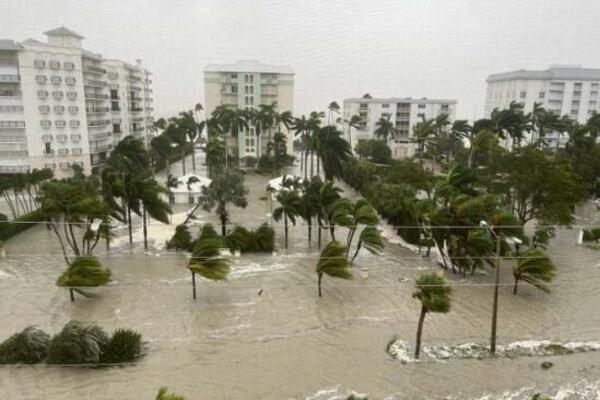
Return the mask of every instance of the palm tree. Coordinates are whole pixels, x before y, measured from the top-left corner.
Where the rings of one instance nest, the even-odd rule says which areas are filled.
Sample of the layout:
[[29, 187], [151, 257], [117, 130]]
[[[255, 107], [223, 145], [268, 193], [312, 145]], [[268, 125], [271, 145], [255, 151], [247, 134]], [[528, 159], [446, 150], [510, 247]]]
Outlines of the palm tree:
[[150, 142], [150, 148], [152, 160], [152, 172], [154, 176], [156, 166], [160, 160], [164, 160], [166, 163], [166, 175], [168, 176], [170, 173], [170, 158], [172, 149], [171, 146], [171, 140], [165, 135], [159, 135], [152, 138]]
[[188, 111], [179, 113], [179, 118], [173, 118], [174, 123], [178, 125], [183, 131], [189, 140], [191, 145], [192, 163], [192, 167], [194, 172], [196, 171], [195, 154], [195, 144], [197, 140], [201, 135], [201, 132], [204, 130], [206, 123], [205, 121], [197, 122], [194, 116], [194, 112], [192, 110]]
[[236, 108], [232, 109], [226, 106], [218, 106], [213, 112], [213, 116], [218, 122], [222, 131], [225, 135], [224, 141], [225, 143], [225, 168], [228, 168], [228, 160], [229, 154], [228, 147], [227, 132], [229, 132], [232, 137], [237, 137], [240, 132], [247, 131], [249, 130], [249, 126], [248, 122], [249, 118], [249, 113], [244, 110]]
[[319, 227], [318, 232], [318, 248], [321, 249], [321, 230], [324, 225], [328, 226], [331, 234], [331, 239], [335, 241], [334, 230], [334, 222], [335, 206], [337, 202], [341, 197], [342, 189], [334, 185], [332, 181], [328, 181], [323, 183], [319, 191], [317, 205], [318, 203], [318, 213], [317, 215]]
[[417, 123], [413, 128], [413, 135], [418, 145], [419, 159], [422, 165], [426, 141], [434, 134], [435, 130], [434, 124], [436, 120], [432, 119], [427, 120], [423, 119], [423, 120]]
[[319, 297], [322, 297], [322, 293], [321, 284], [323, 275], [325, 274], [329, 276], [344, 279], [352, 279], [353, 276], [349, 267], [349, 263], [345, 255], [347, 252], [347, 248], [340, 243], [334, 240], [327, 244], [321, 253], [316, 268], [318, 280], [318, 293]]
[[334, 123], [332, 116], [333, 113], [338, 114], [339, 114], [341, 108], [339, 104], [335, 101], [332, 101], [328, 106], [329, 115], [328, 119], [329, 125], [333, 125], [333, 121]]
[[383, 138], [383, 141], [387, 143], [389, 138], [394, 136], [397, 132], [397, 131], [393, 124], [390, 120], [390, 115], [386, 118], [380, 118], [376, 123], [376, 128], [374, 133], [377, 138]]
[[155, 399], [156, 400], [185, 400], [185, 398], [176, 394], [171, 393], [167, 393], [167, 387], [161, 387]]
[[192, 276], [193, 295], [193, 299], [196, 299], [196, 287], [195, 274], [198, 274], [206, 279], [214, 281], [225, 280], [230, 272], [230, 268], [228, 260], [221, 257], [219, 251], [222, 246], [221, 240], [217, 238], [206, 238], [199, 241], [194, 247], [191, 258], [188, 263], [188, 268], [191, 272]]
[[375, 226], [380, 222], [376, 211], [368, 201], [364, 199], [360, 199], [353, 203], [350, 200], [342, 199], [338, 203], [334, 219], [337, 224], [344, 226], [348, 228], [348, 234], [346, 242], [347, 252], [345, 257], [348, 257], [355, 233], [359, 225]]
[[473, 131], [467, 120], [455, 120], [452, 124], [450, 131], [450, 151], [449, 160], [453, 159], [454, 150], [454, 146], [456, 142], [461, 142], [465, 140], [470, 140], [471, 135]]
[[450, 310], [451, 302], [451, 294], [452, 290], [447, 281], [442, 274], [432, 273], [422, 275], [416, 280], [415, 289], [412, 296], [420, 300], [421, 304], [421, 310], [418, 325], [415, 349], [415, 359], [419, 359], [423, 326], [424, 321], [426, 314], [431, 312], [436, 313], [446, 313]]
[[308, 154], [308, 147], [309, 143], [308, 136], [308, 121], [304, 115], [294, 119], [293, 125], [294, 135], [296, 136], [300, 136], [300, 140], [302, 144], [302, 148], [300, 158], [301, 164], [301, 168], [304, 172], [304, 178], [307, 179], [307, 166], [305, 160], [306, 156], [304, 155]]
[[352, 158], [352, 150], [349, 143], [343, 137], [343, 133], [331, 125], [318, 129], [315, 140], [318, 144], [317, 149], [318, 160], [322, 161], [324, 175], [326, 180], [331, 181], [335, 178], [339, 178], [343, 176], [344, 169], [346, 169]]
[[208, 170], [208, 174], [211, 178], [220, 171], [225, 164], [225, 144], [221, 137], [214, 136], [209, 138], [206, 144], [205, 149], [206, 164]]
[[143, 208], [142, 218], [143, 220], [143, 228], [144, 246], [146, 250], [148, 248], [147, 237], [147, 229], [148, 219], [151, 218], [155, 219], [165, 224], [169, 224], [169, 216], [171, 213], [171, 209], [168, 203], [162, 200], [162, 195], [168, 194], [169, 190], [160, 185], [155, 179], [146, 179], [141, 181], [140, 182], [140, 198]]
[[367, 250], [373, 254], [378, 254], [383, 249], [384, 245], [383, 239], [380, 232], [376, 227], [372, 226], [366, 226], [361, 232], [359, 236], [359, 240], [357, 244], [356, 250], [351, 260], [352, 263], [357, 256], [361, 248], [363, 247]]
[[349, 120], [344, 120], [348, 125], [348, 141], [352, 150], [354, 147], [352, 143], [352, 136], [351, 132], [352, 128], [359, 129], [362, 121], [362, 118], [358, 115], [356, 114], [351, 116]]
[[69, 288], [71, 302], [75, 302], [74, 291], [88, 297], [90, 296], [80, 289], [86, 287], [96, 287], [105, 285], [110, 281], [111, 273], [110, 269], [104, 267], [96, 257], [89, 255], [87, 256], [80, 256], [75, 259], [57, 280], [57, 285], [61, 287], [65, 287]]
[[268, 139], [267, 143], [271, 143], [271, 131], [274, 123], [276, 102], [269, 105], [260, 104], [257, 109], [251, 109], [248, 114], [249, 119], [255, 128], [257, 141], [256, 146], [257, 152], [257, 156], [260, 157], [262, 153], [262, 149], [260, 136], [266, 132], [268, 133]]
[[225, 170], [224, 172], [214, 177], [209, 186], [203, 186], [201, 195], [198, 204], [190, 213], [189, 219], [200, 205], [205, 211], [209, 211], [214, 208], [221, 221], [222, 236], [226, 236], [227, 233], [226, 226], [229, 219], [229, 214], [227, 210], [227, 204], [231, 203], [237, 207], [244, 208], [248, 205], [246, 196], [248, 191], [244, 186], [244, 177], [241, 173], [229, 170]]
[[288, 249], [288, 220], [295, 226], [295, 218], [299, 215], [302, 205], [301, 199], [295, 191], [288, 190], [284, 190], [279, 192], [276, 198], [280, 205], [273, 212], [273, 217], [276, 221], [280, 221], [283, 217], [284, 223], [284, 238], [285, 248]]
[[513, 268], [514, 283], [513, 294], [517, 295], [518, 285], [519, 281], [524, 281], [547, 293], [550, 292], [550, 288], [545, 284], [550, 282], [556, 277], [556, 267], [545, 253], [538, 249], [530, 249], [520, 256], [517, 263]]

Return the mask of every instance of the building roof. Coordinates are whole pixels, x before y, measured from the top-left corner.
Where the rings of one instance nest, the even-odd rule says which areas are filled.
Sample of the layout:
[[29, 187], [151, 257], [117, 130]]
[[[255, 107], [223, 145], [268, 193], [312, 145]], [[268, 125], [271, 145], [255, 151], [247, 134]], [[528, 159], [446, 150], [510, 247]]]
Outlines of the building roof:
[[77, 33], [63, 26], [44, 32], [45, 35], [50, 36], [69, 36], [74, 37], [78, 39], [84, 39], [84, 37]]
[[489, 75], [486, 81], [489, 82], [501, 81], [520, 80], [600, 80], [600, 69], [586, 68], [576, 65], [558, 65], [552, 66], [545, 70], [524, 70], [524, 69]]
[[204, 72], [246, 72], [269, 73], [273, 73], [292, 74], [294, 73], [291, 67], [287, 66], [266, 65], [261, 63], [257, 60], [240, 60], [233, 64], [210, 64], [205, 67]]
[[0, 39], [0, 50], [19, 50], [23, 48], [19, 44], [12, 40], [8, 39]]
[[384, 98], [364, 98], [350, 98], [344, 99], [344, 104], [345, 102], [356, 103], [393, 103], [432, 104], [442, 103], [447, 104], [456, 104], [458, 100], [444, 99], [412, 98], [408, 97], [402, 98], [398, 97]]

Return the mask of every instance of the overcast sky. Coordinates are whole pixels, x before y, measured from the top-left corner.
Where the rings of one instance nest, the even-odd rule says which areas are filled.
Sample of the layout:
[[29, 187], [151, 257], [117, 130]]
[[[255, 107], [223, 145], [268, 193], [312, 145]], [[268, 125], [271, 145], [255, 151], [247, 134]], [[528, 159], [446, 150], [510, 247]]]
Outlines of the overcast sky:
[[325, 108], [330, 101], [359, 96], [367, 92], [375, 96], [447, 98], [458, 100], [457, 118], [482, 117], [486, 76], [492, 73], [521, 68], [544, 68], [551, 64], [581, 64], [587, 67], [600, 67], [600, 1], [588, 0], [283, 0], [258, 1], [246, 0], [0, 0], [0, 37], [21, 40], [28, 38], [44, 39], [42, 32], [63, 24], [85, 36], [84, 46], [107, 57], [133, 61], [139, 57], [152, 73], [156, 116], [163, 116], [193, 107], [196, 102], [203, 102], [202, 70], [206, 64], [234, 62], [239, 59], [257, 59], [263, 62], [290, 65], [296, 73], [294, 112], [298, 114]]

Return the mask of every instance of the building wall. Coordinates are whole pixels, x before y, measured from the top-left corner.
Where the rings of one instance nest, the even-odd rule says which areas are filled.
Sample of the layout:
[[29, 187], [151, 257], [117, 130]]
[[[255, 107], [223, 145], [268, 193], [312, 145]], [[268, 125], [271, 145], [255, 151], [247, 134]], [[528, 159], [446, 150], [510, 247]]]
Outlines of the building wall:
[[[225, 68], [220, 71], [204, 71], [205, 107], [206, 115], [210, 115], [217, 106], [224, 105], [241, 109], [258, 108], [260, 104], [269, 105], [276, 101], [278, 112], [293, 111], [294, 74], [290, 73], [264, 73], [249, 69], [242, 71], [238, 70], [232, 71]], [[256, 139], [254, 127], [250, 126], [249, 132], [241, 132], [237, 138], [228, 138], [228, 144], [230, 148], [237, 152], [240, 158], [247, 156], [258, 157], [266, 152], [268, 140], [267, 135], [263, 133], [260, 138]], [[281, 128], [287, 136], [288, 154], [293, 151], [293, 133]]]
[[344, 120], [348, 122], [353, 115], [360, 115], [363, 121], [360, 128], [351, 128], [346, 123], [344, 127], [345, 137], [354, 152], [359, 141], [375, 139], [384, 140], [375, 136], [378, 119], [390, 117], [390, 121], [396, 126], [397, 134], [393, 137], [387, 137], [387, 143], [391, 150], [392, 157], [396, 159], [413, 156], [416, 148], [413, 131], [415, 125], [425, 119], [435, 118], [442, 113], [448, 114], [451, 122], [455, 117], [456, 100], [451, 100], [384, 98], [376, 99], [348, 99], [344, 100], [343, 110]]
[[[87, 174], [95, 168], [101, 168], [118, 141], [130, 134], [149, 142], [153, 121], [152, 95], [149, 72], [140, 66], [117, 60], [108, 60], [82, 49], [80, 38], [49, 36], [49, 44], [30, 40], [20, 43], [21, 49], [16, 52], [0, 50], [0, 91], [6, 84], [2, 82], [2, 75], [17, 73], [19, 77], [18, 91], [22, 94], [20, 98], [11, 98], [0, 95], [0, 173], [23, 172], [36, 168], [52, 168], [57, 178], [73, 174], [70, 166], [76, 163], [82, 166]], [[3, 121], [24, 121], [25, 129], [2, 129]], [[118, 90], [118, 110], [112, 111], [111, 89]], [[22, 105], [23, 112], [3, 112], [3, 106]], [[1, 61], [12, 57], [18, 61], [18, 65], [10, 65]], [[133, 86], [137, 87], [137, 101], [129, 97]], [[121, 128], [115, 130], [115, 123]]]

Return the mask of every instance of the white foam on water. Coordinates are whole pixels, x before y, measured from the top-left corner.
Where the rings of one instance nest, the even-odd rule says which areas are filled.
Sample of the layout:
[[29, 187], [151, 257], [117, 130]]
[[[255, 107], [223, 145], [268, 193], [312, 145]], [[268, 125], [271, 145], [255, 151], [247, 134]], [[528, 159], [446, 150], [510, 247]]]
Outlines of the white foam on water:
[[13, 277], [11, 276], [13, 275], [9, 273], [2, 270], [0, 270], [0, 279], [5, 279]]
[[230, 276], [232, 278], [237, 278], [241, 277], [248, 276], [258, 275], [265, 272], [274, 272], [281, 271], [287, 269], [289, 265], [281, 263], [273, 262], [269, 262], [268, 259], [263, 262], [244, 262], [243, 258], [240, 258], [239, 261], [235, 260], [232, 266], [232, 270]]

